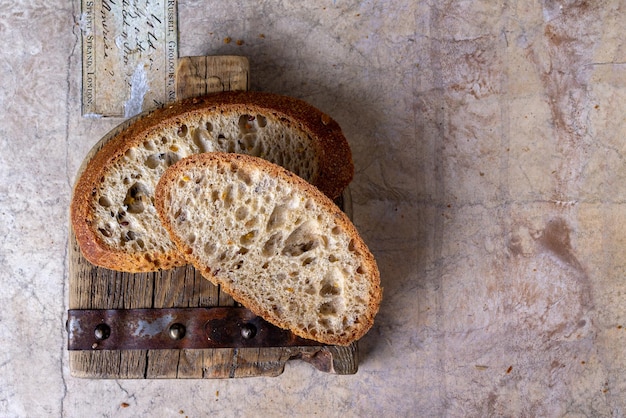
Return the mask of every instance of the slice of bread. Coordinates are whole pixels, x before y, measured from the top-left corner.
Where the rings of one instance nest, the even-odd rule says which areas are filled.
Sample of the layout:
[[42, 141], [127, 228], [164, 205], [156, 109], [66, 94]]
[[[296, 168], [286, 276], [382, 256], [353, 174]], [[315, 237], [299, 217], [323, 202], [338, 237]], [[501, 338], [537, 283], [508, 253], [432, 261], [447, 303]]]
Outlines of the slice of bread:
[[154, 271], [184, 265], [186, 261], [178, 252], [160, 223], [154, 205], [154, 188], [165, 169], [176, 161], [192, 154], [215, 151], [251, 154], [277, 163], [315, 185], [331, 198], [337, 197], [352, 179], [354, 169], [349, 146], [337, 123], [317, 109], [300, 100], [268, 93], [252, 92], [226, 92], [182, 101], [165, 108], [154, 111], [120, 127], [117, 133], [98, 144], [94, 155], [82, 168], [75, 186], [71, 207], [71, 221], [78, 243], [85, 258], [94, 265], [110, 269], [131, 272]]
[[349, 219], [333, 202], [313, 186], [279, 166], [252, 156], [222, 153], [206, 153], [185, 158], [166, 170], [156, 188], [156, 207], [163, 224], [180, 250], [195, 268], [239, 302], [258, 315], [277, 326], [291, 330], [296, 335], [328, 344], [346, 345], [364, 335], [371, 327], [381, 299], [380, 277], [375, 259]]

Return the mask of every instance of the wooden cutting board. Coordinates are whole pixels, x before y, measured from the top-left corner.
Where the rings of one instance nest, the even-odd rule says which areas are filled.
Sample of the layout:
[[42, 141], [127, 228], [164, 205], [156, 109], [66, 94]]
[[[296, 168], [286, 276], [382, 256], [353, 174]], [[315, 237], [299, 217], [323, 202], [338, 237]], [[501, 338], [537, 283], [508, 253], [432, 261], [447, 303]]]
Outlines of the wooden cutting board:
[[[139, 379], [162, 378], [226, 378], [260, 376], [276, 376], [281, 374], [287, 361], [295, 359], [304, 360], [322, 371], [338, 374], [355, 374], [358, 366], [357, 343], [347, 347], [327, 346], [254, 348], [184, 349], [110, 350], [69, 351], [70, 370], [73, 376], [84, 378], [120, 378]], [[236, 306], [235, 300], [203, 277], [191, 266], [161, 272], [134, 274], [117, 272], [93, 266], [82, 255], [70, 225], [69, 254], [69, 309], [100, 309], [177, 308], [227, 306]], [[247, 90], [249, 86], [249, 66], [246, 57], [215, 56], [211, 57], [187, 57], [178, 59], [177, 80], [177, 99], [226, 90]], [[113, 135], [128, 125], [129, 120], [105, 136], [86, 157], [85, 162]], [[350, 195], [344, 192], [343, 201], [344, 210], [350, 215]]]

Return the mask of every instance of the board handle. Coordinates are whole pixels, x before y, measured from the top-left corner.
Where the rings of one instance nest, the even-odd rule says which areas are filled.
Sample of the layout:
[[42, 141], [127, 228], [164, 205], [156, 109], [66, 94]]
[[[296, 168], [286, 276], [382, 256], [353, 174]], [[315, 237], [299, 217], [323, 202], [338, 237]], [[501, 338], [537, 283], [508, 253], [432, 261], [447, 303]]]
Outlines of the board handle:
[[250, 68], [248, 58], [241, 56], [191, 56], [179, 58], [176, 79], [176, 92], [177, 100], [225, 91], [245, 91], [249, 89], [249, 78]]

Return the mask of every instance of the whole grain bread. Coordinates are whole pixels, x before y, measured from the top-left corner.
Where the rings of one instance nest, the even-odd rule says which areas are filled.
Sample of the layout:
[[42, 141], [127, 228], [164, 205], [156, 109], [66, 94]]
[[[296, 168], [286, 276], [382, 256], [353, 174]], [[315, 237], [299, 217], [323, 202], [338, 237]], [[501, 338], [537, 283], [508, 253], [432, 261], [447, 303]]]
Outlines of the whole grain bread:
[[205, 153], [183, 159], [166, 170], [156, 187], [156, 207], [163, 224], [180, 250], [196, 269], [246, 307], [273, 324], [291, 330], [294, 334], [328, 344], [346, 345], [364, 335], [371, 327], [381, 299], [380, 277], [375, 259], [349, 219], [331, 200], [310, 184], [279, 166], [252, 156], [222, 153]]
[[132, 272], [154, 271], [184, 265], [186, 261], [178, 252], [160, 223], [154, 205], [154, 189], [158, 180], [167, 167], [187, 156], [198, 153], [217, 151], [249, 154], [269, 160], [290, 170], [316, 186], [331, 198], [337, 197], [352, 179], [354, 169], [348, 144], [338, 124], [328, 116], [312, 106], [300, 100], [275, 94], [256, 92], [226, 92], [185, 100], [141, 116], [122, 127], [117, 134], [97, 145], [98, 150], [82, 168], [75, 186], [71, 207], [71, 221], [78, 243], [85, 258], [93, 264], [110, 269]]

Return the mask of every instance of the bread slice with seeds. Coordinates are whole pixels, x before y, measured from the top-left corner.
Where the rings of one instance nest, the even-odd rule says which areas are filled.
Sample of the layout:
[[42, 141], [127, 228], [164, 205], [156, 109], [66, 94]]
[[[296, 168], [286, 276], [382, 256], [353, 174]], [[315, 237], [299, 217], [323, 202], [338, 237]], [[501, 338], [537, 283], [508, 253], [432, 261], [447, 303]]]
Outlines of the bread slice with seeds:
[[71, 207], [71, 222], [82, 253], [91, 264], [110, 269], [131, 272], [154, 271], [184, 265], [186, 261], [178, 252], [160, 223], [154, 205], [154, 187], [167, 167], [185, 157], [197, 153], [217, 151], [249, 154], [264, 158], [282, 166], [315, 185], [331, 198], [337, 197], [352, 179], [354, 169], [349, 146], [337, 123], [321, 111], [298, 99], [268, 93], [252, 92], [226, 92], [198, 98], [188, 99], [137, 118], [95, 147], [99, 149], [82, 168], [75, 186]]
[[299, 336], [328, 344], [346, 345], [364, 335], [371, 327], [381, 299], [380, 277], [375, 259], [349, 219], [332, 201], [312, 185], [277, 165], [252, 156], [222, 153], [205, 153], [183, 159], [166, 170], [156, 187], [156, 207], [163, 224], [180, 250], [195, 268], [239, 302], [266, 320]]

